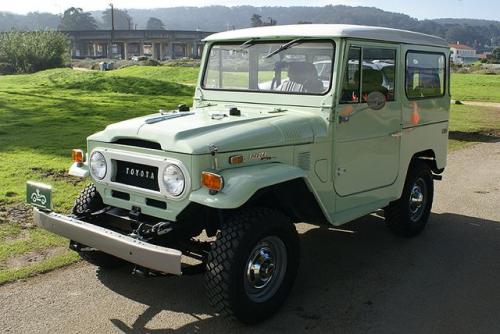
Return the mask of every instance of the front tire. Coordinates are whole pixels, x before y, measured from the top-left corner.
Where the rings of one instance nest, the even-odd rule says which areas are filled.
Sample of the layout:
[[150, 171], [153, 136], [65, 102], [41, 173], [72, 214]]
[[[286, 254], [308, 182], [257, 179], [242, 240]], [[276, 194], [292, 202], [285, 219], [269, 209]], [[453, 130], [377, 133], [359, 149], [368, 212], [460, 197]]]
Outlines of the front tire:
[[250, 208], [241, 211], [223, 223], [209, 254], [207, 264], [207, 271], [205, 275], [207, 294], [211, 303], [219, 313], [232, 316], [247, 324], [253, 324], [261, 321], [273, 315], [283, 303], [290, 292], [298, 270], [300, 252], [298, 235], [294, 226], [287, 217], [278, 211], [266, 208]]
[[412, 237], [421, 233], [425, 227], [429, 218], [432, 206], [433, 198], [433, 177], [430, 167], [424, 162], [420, 160], [414, 160], [411, 164], [407, 176], [401, 198], [391, 203], [384, 209], [386, 224], [395, 234], [406, 237]]
[[[94, 184], [89, 184], [82, 190], [76, 200], [72, 210], [73, 215], [80, 219], [89, 217], [93, 213], [103, 209], [104, 205], [103, 201]], [[87, 250], [83, 251], [77, 251], [81, 258], [86, 261], [99, 267], [108, 269], [120, 267], [127, 263], [126, 261], [98, 250]], [[87, 246], [80, 245], [81, 249]], [[76, 248], [72, 247], [70, 242], [70, 248], [74, 249]]]

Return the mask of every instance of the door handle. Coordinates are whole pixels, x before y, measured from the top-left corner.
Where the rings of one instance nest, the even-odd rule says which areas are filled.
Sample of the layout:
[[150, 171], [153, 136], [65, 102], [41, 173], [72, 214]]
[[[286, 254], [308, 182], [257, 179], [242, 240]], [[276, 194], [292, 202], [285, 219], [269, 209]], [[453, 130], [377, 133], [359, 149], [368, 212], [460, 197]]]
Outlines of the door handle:
[[391, 133], [390, 136], [394, 138], [400, 138], [402, 135], [402, 131], [396, 131], [398, 132]]

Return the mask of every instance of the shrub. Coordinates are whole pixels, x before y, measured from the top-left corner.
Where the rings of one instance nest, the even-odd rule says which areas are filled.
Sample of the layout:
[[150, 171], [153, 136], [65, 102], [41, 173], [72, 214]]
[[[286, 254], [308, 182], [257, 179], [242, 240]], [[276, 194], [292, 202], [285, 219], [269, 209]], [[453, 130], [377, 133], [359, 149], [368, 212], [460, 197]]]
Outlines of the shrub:
[[140, 64], [142, 66], [159, 66], [162, 64], [158, 61], [153, 59], [148, 59], [143, 61], [140, 61], [139, 65]]
[[9, 63], [1, 63], [0, 61], [0, 75], [14, 74], [15, 72], [15, 70], [13, 66]]
[[65, 35], [59, 32], [53, 31], [44, 31], [28, 32], [12, 31], [10, 32], [0, 33], [0, 62], [9, 63], [17, 73], [27, 73], [34, 72], [51, 68], [63, 67], [69, 58], [69, 41]]

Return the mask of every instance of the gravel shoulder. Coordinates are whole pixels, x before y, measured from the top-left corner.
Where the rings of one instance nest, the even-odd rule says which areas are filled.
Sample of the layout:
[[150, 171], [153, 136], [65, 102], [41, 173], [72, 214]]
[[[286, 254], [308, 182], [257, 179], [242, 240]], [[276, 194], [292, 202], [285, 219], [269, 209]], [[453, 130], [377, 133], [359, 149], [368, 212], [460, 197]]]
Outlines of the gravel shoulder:
[[257, 327], [246, 327], [236, 322], [214, 315], [204, 295], [201, 276], [143, 279], [131, 276], [128, 269], [104, 272], [90, 265], [82, 263], [23, 281], [0, 286], [0, 330], [5, 333], [179, 333], [261, 332], [376, 333], [496, 333], [500, 327], [500, 261], [500, 143], [485, 143], [451, 153], [443, 181], [436, 183], [435, 203], [429, 226], [421, 236], [413, 239], [401, 239], [389, 234], [381, 219], [375, 213], [336, 229], [319, 228], [301, 223], [302, 260], [298, 278], [291, 295], [279, 314]]

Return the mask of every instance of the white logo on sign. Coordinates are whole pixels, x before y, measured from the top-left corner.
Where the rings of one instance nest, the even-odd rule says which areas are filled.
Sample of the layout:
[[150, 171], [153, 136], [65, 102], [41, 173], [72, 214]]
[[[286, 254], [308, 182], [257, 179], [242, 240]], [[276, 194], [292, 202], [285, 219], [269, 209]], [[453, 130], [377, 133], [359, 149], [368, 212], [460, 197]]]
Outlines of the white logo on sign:
[[35, 203], [40, 203], [41, 205], [45, 205], [47, 201], [46, 198], [46, 196], [42, 194], [41, 195], [38, 188], [35, 193], [32, 193], [31, 198], [32, 202]]

